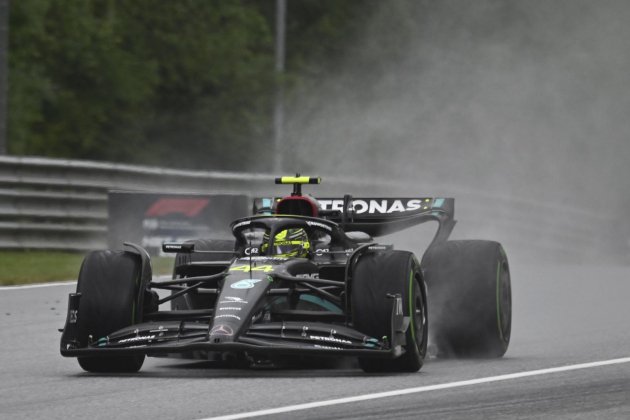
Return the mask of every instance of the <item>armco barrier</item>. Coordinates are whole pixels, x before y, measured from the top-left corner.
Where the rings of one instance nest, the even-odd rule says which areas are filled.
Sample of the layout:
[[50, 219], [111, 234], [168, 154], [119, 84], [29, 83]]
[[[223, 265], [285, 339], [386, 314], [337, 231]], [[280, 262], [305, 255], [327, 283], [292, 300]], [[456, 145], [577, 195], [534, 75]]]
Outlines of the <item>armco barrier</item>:
[[272, 175], [219, 172], [190, 171], [107, 163], [46, 158], [1, 156], [0, 161], [0, 248], [86, 250], [106, 247], [107, 227], [107, 191], [111, 189], [162, 192], [168, 191], [194, 193], [249, 191], [265, 187]]
[[[106, 247], [107, 237], [107, 191], [111, 189], [154, 192], [209, 193], [235, 193], [261, 196], [278, 194], [278, 190], [271, 181], [276, 174], [262, 173], [240, 173], [217, 171], [193, 171], [97, 162], [29, 157], [0, 156], [0, 249], [52, 249], [75, 250], [98, 249]], [[456, 196], [456, 217], [460, 222], [454, 233], [455, 237], [482, 237], [502, 241], [509, 247], [515, 247], [532, 253], [565, 255], [574, 259], [590, 255], [613, 252], [619, 254], [619, 244], [627, 244], [626, 239], [615, 234], [614, 227], [619, 225], [611, 216], [598, 212], [579, 209], [517, 197], [489, 193], [459, 186], [430, 184], [430, 190], [424, 190], [427, 185], [404, 185], [394, 181], [346, 177], [333, 177], [321, 174], [325, 176], [325, 184], [309, 191], [341, 197], [346, 192], [359, 196], [398, 196], [403, 197], [439, 192], [441, 196]]]

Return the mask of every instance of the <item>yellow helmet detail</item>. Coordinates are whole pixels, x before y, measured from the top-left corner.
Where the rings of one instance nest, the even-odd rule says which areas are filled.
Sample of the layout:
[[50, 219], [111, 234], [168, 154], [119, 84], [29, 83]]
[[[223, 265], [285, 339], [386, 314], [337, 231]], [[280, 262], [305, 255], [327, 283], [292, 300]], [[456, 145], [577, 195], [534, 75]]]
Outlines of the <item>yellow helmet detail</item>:
[[310, 242], [304, 229], [300, 228], [293, 228], [289, 229], [286, 229], [276, 234], [274, 241], [274, 248], [272, 253], [267, 252], [269, 245], [269, 238], [268, 234], [264, 234], [264, 242], [261, 248], [262, 252], [271, 256], [282, 257], [305, 257], [308, 255], [310, 248]]

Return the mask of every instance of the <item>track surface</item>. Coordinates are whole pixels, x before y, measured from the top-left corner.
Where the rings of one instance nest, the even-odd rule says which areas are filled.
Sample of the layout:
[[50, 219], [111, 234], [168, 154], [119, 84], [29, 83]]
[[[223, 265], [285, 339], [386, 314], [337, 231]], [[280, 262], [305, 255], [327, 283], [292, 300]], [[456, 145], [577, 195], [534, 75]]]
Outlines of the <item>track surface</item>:
[[[3, 341], [0, 351], [0, 419], [77, 419], [142, 418], [163, 419], [198, 419], [410, 388], [414, 388], [554, 367], [630, 357], [630, 267], [561, 266], [538, 267], [512, 264], [514, 311], [512, 342], [504, 360], [429, 360], [418, 374], [368, 375], [353, 367], [342, 369], [283, 369], [231, 370], [209, 363], [149, 358], [138, 375], [95, 375], [82, 372], [75, 360], [62, 358], [58, 353], [59, 329], [63, 324], [68, 293], [74, 289], [74, 285], [24, 289], [0, 289], [0, 329]], [[437, 418], [504, 419], [509, 418], [630, 419], [630, 362], [618, 364], [403, 395], [274, 414], [266, 418]]]

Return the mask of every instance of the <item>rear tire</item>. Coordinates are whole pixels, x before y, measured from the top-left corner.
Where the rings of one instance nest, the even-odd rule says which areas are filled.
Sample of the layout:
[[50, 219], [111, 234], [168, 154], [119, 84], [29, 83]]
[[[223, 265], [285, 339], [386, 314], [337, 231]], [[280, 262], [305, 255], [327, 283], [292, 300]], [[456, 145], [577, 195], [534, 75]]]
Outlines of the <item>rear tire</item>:
[[[93, 341], [120, 329], [138, 322], [136, 318], [138, 312], [136, 307], [141, 269], [139, 258], [129, 253], [122, 251], [94, 251], [87, 255], [83, 262], [78, 279], [77, 292], [81, 294], [78, 316], [78, 338], [82, 346], [86, 346], [91, 335]], [[128, 356], [102, 357], [78, 357], [78, 362], [83, 369], [89, 372], [137, 372], [142, 366], [145, 355], [130, 355]]]
[[372, 337], [380, 339], [385, 336], [392, 339], [391, 322], [393, 299], [387, 297], [388, 294], [398, 294], [402, 296], [404, 316], [412, 316], [406, 335], [405, 353], [396, 359], [359, 358], [359, 364], [365, 372], [415, 372], [421, 369], [426, 352], [428, 337], [426, 295], [418, 263], [412, 253], [404, 251], [384, 251], [362, 255], [354, 269], [351, 292], [353, 321], [355, 329]]
[[437, 356], [442, 357], [472, 357], [485, 358], [502, 357], [507, 350], [509, 344], [511, 331], [511, 287], [508, 260], [502, 247], [498, 242], [479, 240], [459, 240], [446, 242], [428, 250], [422, 261], [423, 271], [427, 283], [428, 293], [431, 340], [437, 348]]

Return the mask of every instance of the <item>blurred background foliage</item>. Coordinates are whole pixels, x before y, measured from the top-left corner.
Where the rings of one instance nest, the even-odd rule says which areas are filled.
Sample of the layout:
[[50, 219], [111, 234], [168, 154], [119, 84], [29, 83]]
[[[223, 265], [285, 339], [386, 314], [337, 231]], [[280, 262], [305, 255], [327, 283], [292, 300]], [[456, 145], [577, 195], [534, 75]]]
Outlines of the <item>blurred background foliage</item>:
[[[273, 105], [276, 77], [274, 65], [275, 0], [181, 0], [175, 1], [131, 0], [21, 0], [10, 2], [8, 150], [12, 154], [102, 160], [206, 169], [249, 170], [269, 171], [271, 162]], [[346, 48], [369, 18], [378, 2], [358, 0], [303, 0], [288, 2], [286, 71], [283, 76], [288, 97], [301, 86], [316, 86], [343, 56]]]

